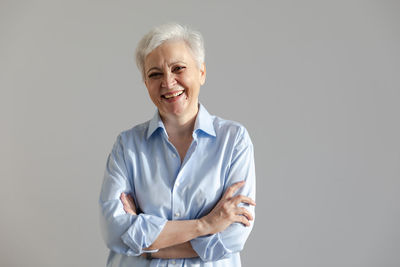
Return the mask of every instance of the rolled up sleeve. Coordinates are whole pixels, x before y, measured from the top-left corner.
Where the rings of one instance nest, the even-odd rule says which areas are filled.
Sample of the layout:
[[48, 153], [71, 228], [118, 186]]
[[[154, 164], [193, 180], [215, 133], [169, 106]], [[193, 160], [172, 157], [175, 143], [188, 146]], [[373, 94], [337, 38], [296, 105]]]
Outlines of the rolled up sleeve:
[[143, 250], [148, 247], [155, 241], [167, 222], [165, 218], [147, 214], [129, 215], [123, 210], [123, 206], [120, 200], [120, 196], [123, 192], [131, 194], [134, 199], [136, 199], [132, 182], [128, 178], [132, 175], [127, 168], [126, 164], [121, 136], [119, 136], [108, 158], [99, 200], [100, 212], [100, 224], [103, 237], [108, 248], [118, 253], [133, 256], [138, 256], [145, 252], [155, 252], [158, 250]]
[[[199, 237], [191, 240], [192, 247], [203, 261], [215, 261], [229, 257], [230, 254], [238, 252], [242, 250], [247, 239], [254, 225], [254, 219], [248, 227], [240, 223], [234, 223], [220, 233]], [[224, 191], [230, 186], [237, 182], [245, 180], [245, 185], [234, 195], [245, 195], [255, 200], [255, 195], [256, 191], [255, 184], [255, 171], [253, 146], [246, 130], [243, 127], [241, 134], [238, 138], [234, 149]], [[255, 207], [242, 203], [238, 205], [248, 209], [255, 219]]]
[[125, 244], [131, 248], [135, 255], [139, 255], [145, 252], [156, 252], [159, 250], [148, 250], [144, 251], [143, 249], [149, 247], [156, 240], [158, 236], [161, 232], [167, 220], [156, 216], [143, 214], [139, 214], [134, 222], [122, 236], [122, 239]]

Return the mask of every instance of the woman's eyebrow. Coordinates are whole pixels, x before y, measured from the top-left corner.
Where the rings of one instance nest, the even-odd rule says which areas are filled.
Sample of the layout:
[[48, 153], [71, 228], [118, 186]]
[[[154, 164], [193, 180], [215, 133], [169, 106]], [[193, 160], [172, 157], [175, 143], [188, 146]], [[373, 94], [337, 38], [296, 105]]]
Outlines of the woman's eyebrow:
[[147, 72], [147, 74], [151, 73], [149, 72], [153, 70], [161, 71], [161, 69], [157, 67], [154, 67], [150, 68]]
[[183, 61], [177, 60], [179, 61], [170, 62], [172, 63], [168, 64], [169, 67], [173, 65], [180, 64], [187, 64]]
[[[168, 64], [169, 67], [176, 64], [187, 64], [183, 61], [177, 60], [179, 61], [175, 61]], [[157, 67], [152, 67], [147, 71], [147, 75], [150, 71], [155, 70], [161, 71], [161, 68]]]

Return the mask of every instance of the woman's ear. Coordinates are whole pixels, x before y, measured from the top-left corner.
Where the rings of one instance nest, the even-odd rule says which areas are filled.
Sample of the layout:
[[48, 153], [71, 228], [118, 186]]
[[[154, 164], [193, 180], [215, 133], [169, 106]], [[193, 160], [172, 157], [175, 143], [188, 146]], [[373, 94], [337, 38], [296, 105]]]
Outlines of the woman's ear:
[[202, 86], [205, 82], [206, 78], [206, 67], [204, 61], [201, 65], [200, 70], [200, 83]]

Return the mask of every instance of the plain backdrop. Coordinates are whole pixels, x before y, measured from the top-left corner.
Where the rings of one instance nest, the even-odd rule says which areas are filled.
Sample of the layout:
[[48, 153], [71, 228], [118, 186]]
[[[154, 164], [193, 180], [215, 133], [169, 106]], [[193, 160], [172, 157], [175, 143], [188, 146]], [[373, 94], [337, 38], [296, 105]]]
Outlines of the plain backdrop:
[[212, 114], [240, 122], [248, 129], [255, 147], [257, 182], [257, 203], [255, 227], [242, 253], [243, 266], [322, 267], [400, 266], [400, 48], [400, 1], [86, 1], [28, 1], [0, 0], [0, 116], [1, 120], [0, 251], [0, 266], [27, 266], [34, 267], [57, 266], [105, 266], [108, 251], [101, 238], [98, 219], [98, 197], [107, 156], [119, 132], [151, 118], [155, 110], [134, 62], [134, 50], [139, 39], [153, 26], [172, 21], [190, 25], [204, 34], [206, 48], [207, 80], [201, 91], [200, 100]]

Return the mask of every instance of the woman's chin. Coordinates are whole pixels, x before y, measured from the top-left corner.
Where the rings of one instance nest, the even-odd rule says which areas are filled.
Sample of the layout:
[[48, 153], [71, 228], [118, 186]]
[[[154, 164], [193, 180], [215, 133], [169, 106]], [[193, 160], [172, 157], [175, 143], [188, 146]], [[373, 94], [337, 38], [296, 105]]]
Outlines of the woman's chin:
[[189, 115], [191, 112], [196, 110], [197, 104], [192, 108], [191, 109], [190, 104], [191, 104], [186, 98], [182, 100], [181, 101], [171, 102], [166, 105], [164, 105], [164, 112], [166, 113], [165, 115], [169, 116], [167, 115], [177, 116], [179, 117]]
[[185, 115], [187, 108], [186, 109], [185, 105], [179, 104], [175, 104], [168, 107], [168, 113], [171, 115], [180, 116]]

